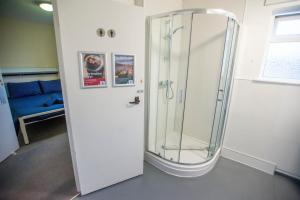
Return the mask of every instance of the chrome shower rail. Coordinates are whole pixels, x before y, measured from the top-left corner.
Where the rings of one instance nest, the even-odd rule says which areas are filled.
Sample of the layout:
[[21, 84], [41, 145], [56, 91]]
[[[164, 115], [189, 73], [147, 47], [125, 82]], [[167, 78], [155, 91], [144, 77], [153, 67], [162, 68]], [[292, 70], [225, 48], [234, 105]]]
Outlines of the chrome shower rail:
[[177, 10], [169, 12], [159, 14], [150, 16], [148, 17], [151, 19], [166, 17], [171, 15], [175, 15], [188, 13], [199, 14], [213, 14], [225, 16], [229, 18], [234, 19], [239, 25], [239, 22], [236, 16], [232, 13], [228, 11], [221, 9], [211, 9], [199, 8], [195, 8], [193, 9], [187, 9]]

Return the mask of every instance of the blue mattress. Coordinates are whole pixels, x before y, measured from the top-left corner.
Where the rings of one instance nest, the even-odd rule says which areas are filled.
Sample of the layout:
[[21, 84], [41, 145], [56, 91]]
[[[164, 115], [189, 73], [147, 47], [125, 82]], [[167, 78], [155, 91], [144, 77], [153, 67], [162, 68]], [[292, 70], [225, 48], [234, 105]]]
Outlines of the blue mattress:
[[23, 116], [44, 112], [61, 108], [65, 108], [63, 104], [54, 104], [50, 106], [44, 106], [45, 103], [51, 98], [55, 97], [62, 98], [62, 94], [61, 92], [59, 93], [46, 94], [31, 96], [26, 97], [11, 99], [9, 99], [9, 103], [11, 110], [12, 116], [15, 123], [17, 122], [18, 118]]

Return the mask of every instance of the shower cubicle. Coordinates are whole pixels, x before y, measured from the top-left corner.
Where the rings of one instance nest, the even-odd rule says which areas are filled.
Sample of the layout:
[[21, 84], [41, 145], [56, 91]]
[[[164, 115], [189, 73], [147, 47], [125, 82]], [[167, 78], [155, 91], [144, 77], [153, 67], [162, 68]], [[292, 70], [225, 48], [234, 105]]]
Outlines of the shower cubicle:
[[148, 93], [147, 112], [147, 129], [148, 133], [145, 158], [149, 162], [167, 173], [179, 176], [188, 177], [199, 176], [211, 170], [218, 159], [224, 131], [233, 70], [234, 57], [239, 26], [235, 17], [232, 13], [218, 9], [190, 9], [171, 12], [150, 17], [148, 21], [149, 41], [149, 58], [147, 88]]

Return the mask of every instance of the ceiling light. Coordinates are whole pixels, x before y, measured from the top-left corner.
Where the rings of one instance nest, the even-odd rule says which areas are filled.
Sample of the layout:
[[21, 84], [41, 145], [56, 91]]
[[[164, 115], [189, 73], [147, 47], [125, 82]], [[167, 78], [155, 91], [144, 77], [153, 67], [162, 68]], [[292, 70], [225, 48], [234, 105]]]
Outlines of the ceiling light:
[[53, 7], [51, 3], [49, 2], [39, 2], [38, 4], [40, 8], [41, 8], [46, 11], [51, 12], [53, 11]]

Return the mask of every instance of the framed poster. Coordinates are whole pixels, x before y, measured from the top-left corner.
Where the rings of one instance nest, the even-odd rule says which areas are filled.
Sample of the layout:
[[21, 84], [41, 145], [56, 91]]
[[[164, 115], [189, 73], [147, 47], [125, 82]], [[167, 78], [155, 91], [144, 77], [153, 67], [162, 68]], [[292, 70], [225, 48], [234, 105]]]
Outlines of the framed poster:
[[112, 54], [112, 60], [113, 68], [112, 66], [113, 82], [113, 86], [115, 87], [130, 86], [134, 86], [135, 84], [135, 57], [134, 55], [120, 54]]
[[81, 82], [81, 87], [84, 88], [105, 87], [107, 87], [106, 65], [106, 54], [104, 53], [90, 52], [79, 52], [80, 65], [81, 77], [80, 76]]

